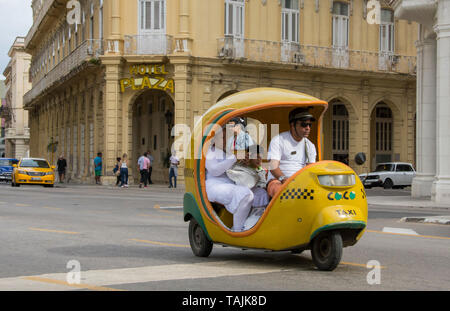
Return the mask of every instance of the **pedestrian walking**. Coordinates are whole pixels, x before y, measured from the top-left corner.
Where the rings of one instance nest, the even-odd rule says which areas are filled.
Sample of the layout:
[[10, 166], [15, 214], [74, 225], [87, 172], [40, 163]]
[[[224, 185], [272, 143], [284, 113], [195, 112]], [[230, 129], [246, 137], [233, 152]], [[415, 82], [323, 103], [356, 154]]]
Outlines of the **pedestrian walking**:
[[94, 160], [95, 178], [96, 184], [101, 184], [102, 168], [102, 153], [98, 151], [97, 156]]
[[61, 154], [58, 159], [57, 163], [57, 167], [59, 179], [59, 183], [63, 183], [65, 178], [67, 163], [67, 162], [63, 155]]
[[144, 187], [147, 188], [148, 176], [150, 164], [150, 161], [147, 156], [148, 155], [146, 151], [138, 160], [138, 164], [140, 171], [141, 177], [140, 181], [139, 188], [142, 188], [143, 183], [144, 185]]
[[150, 165], [148, 175], [148, 184], [153, 184], [152, 180], [151, 179], [152, 171], [154, 160], [153, 156], [151, 155], [150, 151], [147, 151], [147, 156], [150, 161]]
[[121, 160], [119, 165], [120, 167], [121, 187], [124, 188], [122, 187], [128, 188], [128, 158], [126, 153], [124, 153]]
[[[178, 170], [179, 160], [177, 156], [175, 150], [174, 152], [173, 150], [172, 155], [169, 160], [170, 164], [169, 171], [169, 188], [176, 188], [177, 186], [177, 180]], [[172, 183], [172, 178], [174, 179], [174, 183]]]
[[121, 159], [122, 158], [118, 157], [116, 159], [116, 164], [113, 170], [113, 172], [116, 177], [116, 186], [119, 186], [120, 181], [121, 183], [120, 167], [120, 163]]

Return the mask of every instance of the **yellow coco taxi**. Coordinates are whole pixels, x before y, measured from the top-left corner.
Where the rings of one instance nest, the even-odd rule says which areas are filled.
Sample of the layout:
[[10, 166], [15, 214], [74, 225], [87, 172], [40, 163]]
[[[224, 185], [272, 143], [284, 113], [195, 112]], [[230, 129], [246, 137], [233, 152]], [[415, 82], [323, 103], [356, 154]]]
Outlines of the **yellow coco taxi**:
[[[323, 160], [321, 153], [321, 129], [322, 117], [328, 106], [326, 102], [302, 93], [274, 88], [258, 88], [237, 93], [225, 98], [210, 108], [196, 124], [191, 138], [185, 170], [186, 190], [184, 198], [184, 220], [189, 222], [189, 240], [194, 255], [208, 257], [214, 244], [228, 245], [245, 249], [256, 249], [276, 251], [290, 251], [294, 253], [310, 250], [314, 264], [321, 270], [334, 270], [341, 260], [343, 247], [352, 246], [362, 237], [367, 224], [368, 208], [364, 187], [352, 168], [340, 162]], [[205, 184], [205, 155], [212, 141], [214, 128], [221, 128], [231, 119], [239, 116], [254, 124], [265, 125], [266, 132], [263, 136], [259, 134], [253, 140], [261, 144], [259, 137], [272, 137], [275, 128], [279, 127], [279, 133], [289, 130], [288, 113], [296, 107], [308, 107], [317, 122], [311, 129], [309, 138], [315, 145], [318, 153], [316, 163], [308, 165], [293, 175], [283, 184], [283, 188], [273, 197], [254, 226], [244, 232], [235, 232], [231, 230], [233, 217], [224, 207], [208, 200]], [[263, 159], [263, 164], [268, 164], [267, 159]]]
[[43, 159], [33, 158], [22, 158], [17, 165], [13, 165], [12, 182], [12, 187], [18, 187], [23, 184], [38, 185], [42, 185], [45, 187], [54, 187], [55, 176], [54, 171], [55, 167], [50, 165], [47, 160]]

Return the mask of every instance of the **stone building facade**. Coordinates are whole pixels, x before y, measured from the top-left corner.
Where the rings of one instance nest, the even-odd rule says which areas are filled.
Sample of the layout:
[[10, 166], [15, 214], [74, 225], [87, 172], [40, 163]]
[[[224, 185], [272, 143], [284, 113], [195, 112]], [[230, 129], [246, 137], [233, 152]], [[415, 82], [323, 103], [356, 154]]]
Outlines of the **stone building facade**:
[[[31, 70], [33, 89], [23, 97], [30, 115], [31, 155], [56, 159], [46, 146], [57, 145], [56, 152], [65, 154], [69, 161], [69, 173], [74, 181], [92, 182], [92, 160], [98, 151], [103, 151], [105, 182], [113, 182], [112, 170], [116, 158], [124, 153], [129, 154], [134, 179], [138, 177], [136, 162], [139, 155], [149, 150], [155, 159], [153, 172], [155, 181], [168, 181], [166, 162], [174, 138], [169, 134], [174, 124], [186, 124], [192, 127], [195, 119], [219, 100], [235, 92], [256, 87], [276, 87], [290, 89], [313, 95], [330, 103], [324, 122], [323, 158], [344, 161], [360, 172], [373, 168], [377, 162], [392, 160], [415, 162], [415, 52], [416, 24], [394, 19], [392, 9], [383, 2], [381, 24], [370, 25], [366, 20], [368, 11], [364, 1], [294, 0], [223, 0], [181, 1], [153, 0], [81, 0], [80, 25], [68, 25], [66, 3], [45, 0], [33, 2], [34, 23], [26, 39], [26, 48], [33, 56]], [[367, 153], [369, 161], [362, 167], [356, 167], [353, 158], [360, 151]], [[179, 179], [183, 181], [183, 170], [179, 169]], [[52, 19], [46, 16], [61, 16]]]
[[8, 55], [11, 59], [3, 73], [5, 77], [6, 95], [4, 108], [2, 108], [2, 112], [5, 122], [5, 156], [11, 158], [20, 158], [29, 156], [29, 148], [30, 130], [28, 122], [28, 111], [24, 110], [23, 101], [23, 95], [31, 89], [31, 84], [29, 80], [29, 71], [31, 60], [31, 55], [25, 52], [24, 45], [25, 37], [17, 37], [10, 49]]

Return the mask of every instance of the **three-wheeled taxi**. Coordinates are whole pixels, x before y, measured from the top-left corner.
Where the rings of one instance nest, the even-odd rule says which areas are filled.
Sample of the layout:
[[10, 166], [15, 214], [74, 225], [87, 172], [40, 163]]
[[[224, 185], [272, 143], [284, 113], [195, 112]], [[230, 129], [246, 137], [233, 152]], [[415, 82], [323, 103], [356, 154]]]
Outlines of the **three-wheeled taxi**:
[[[368, 214], [366, 197], [364, 187], [355, 172], [347, 165], [334, 161], [322, 160], [321, 151], [321, 124], [323, 115], [328, 106], [326, 102], [308, 95], [288, 90], [272, 88], [258, 88], [236, 93], [220, 101], [209, 109], [195, 125], [185, 169], [186, 192], [184, 196], [184, 220], [189, 222], [189, 240], [194, 255], [206, 257], [211, 253], [213, 244], [219, 244], [247, 249], [300, 252], [309, 249], [314, 263], [320, 270], [334, 270], [341, 260], [343, 247], [352, 246], [360, 239], [366, 227]], [[317, 121], [312, 128], [309, 138], [315, 145], [317, 150], [317, 162], [304, 167], [285, 182], [281, 191], [274, 196], [255, 225], [247, 231], [239, 232], [232, 232], [232, 215], [221, 205], [208, 200], [205, 188], [205, 155], [211, 143], [213, 128], [222, 127], [231, 119], [238, 116], [246, 119], [248, 124], [256, 124], [258, 129], [264, 129], [264, 134], [258, 133], [252, 137], [255, 142], [268, 146], [273, 133], [277, 128], [279, 133], [289, 130], [288, 114], [295, 107], [308, 107]]]

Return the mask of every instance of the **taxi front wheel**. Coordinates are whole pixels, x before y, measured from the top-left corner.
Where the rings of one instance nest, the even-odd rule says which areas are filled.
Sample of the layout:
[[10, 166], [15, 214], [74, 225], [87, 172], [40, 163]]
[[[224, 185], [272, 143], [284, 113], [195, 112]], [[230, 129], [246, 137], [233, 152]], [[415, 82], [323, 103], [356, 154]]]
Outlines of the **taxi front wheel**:
[[202, 228], [194, 218], [191, 218], [189, 225], [189, 239], [192, 250], [195, 256], [202, 257], [208, 257], [211, 252], [213, 247], [213, 243], [208, 239]]
[[324, 232], [315, 238], [312, 242], [311, 252], [313, 261], [316, 266], [319, 270], [330, 271], [334, 270], [338, 265], [340, 261], [342, 256], [343, 244], [342, 238], [339, 232], [332, 231], [334, 232]]

